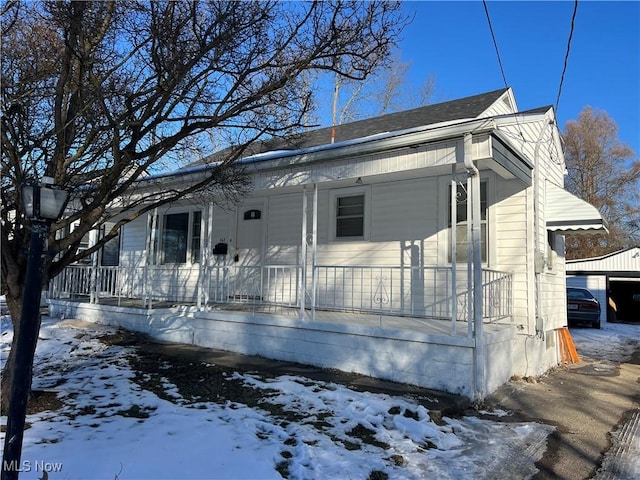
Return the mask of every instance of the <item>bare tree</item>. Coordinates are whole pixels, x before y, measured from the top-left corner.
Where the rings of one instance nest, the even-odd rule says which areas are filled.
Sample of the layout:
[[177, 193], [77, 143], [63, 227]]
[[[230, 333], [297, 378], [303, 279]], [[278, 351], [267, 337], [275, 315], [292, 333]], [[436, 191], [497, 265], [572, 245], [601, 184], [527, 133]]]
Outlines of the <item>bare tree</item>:
[[628, 246], [640, 243], [640, 163], [632, 150], [626, 145], [620, 142], [617, 136], [618, 126], [606, 113], [587, 106], [580, 113], [577, 120], [567, 122], [563, 136], [568, 174], [566, 181], [567, 189], [599, 210], [608, 224], [609, 234], [571, 236], [567, 237], [567, 259], [584, 258], [602, 255]]
[[431, 103], [436, 94], [436, 81], [433, 75], [428, 76], [421, 85], [411, 84], [407, 78], [412, 62], [403, 62], [400, 57], [400, 52], [396, 51], [389, 61], [377, 67], [366, 81], [355, 81], [341, 74], [336, 74], [333, 81], [331, 124], [338, 125], [361, 118], [372, 117], [419, 107]]
[[[29, 226], [22, 209], [19, 186], [30, 177], [52, 177], [57, 185], [73, 189], [72, 212], [52, 226], [48, 249], [59, 254], [45, 264], [45, 281], [59, 273], [65, 266], [95, 252], [116, 235], [121, 226], [153, 208], [206, 189], [225, 196], [244, 192], [248, 180], [234, 163], [256, 139], [286, 134], [300, 128], [311, 104], [311, 91], [305, 87], [305, 73], [323, 72], [336, 73], [353, 80], [363, 80], [387, 58], [408, 18], [402, 15], [400, 3], [347, 1], [302, 2], [154, 1], [128, 2], [63, 0], [55, 2], [6, 2], [2, 9], [2, 63], [1, 272], [17, 338], [25, 276]], [[227, 147], [203, 180], [157, 195], [151, 189], [138, 196], [128, 195], [141, 179], [191, 158], [190, 152], [200, 156], [218, 145]], [[116, 222], [95, 246], [79, 252], [82, 236], [108, 222]], [[13, 347], [3, 374], [3, 400], [12, 375]], [[57, 232], [68, 232], [71, 224], [78, 224], [70, 234], [60, 236]]]

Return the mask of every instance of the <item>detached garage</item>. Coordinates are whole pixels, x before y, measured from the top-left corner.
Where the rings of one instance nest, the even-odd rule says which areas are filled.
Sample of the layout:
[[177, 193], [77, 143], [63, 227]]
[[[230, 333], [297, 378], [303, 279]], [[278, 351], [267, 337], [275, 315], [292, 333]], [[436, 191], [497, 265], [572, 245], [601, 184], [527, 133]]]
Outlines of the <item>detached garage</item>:
[[607, 291], [616, 305], [617, 312], [613, 312], [611, 308], [602, 308], [601, 323], [608, 321], [617, 321], [636, 322], [640, 321], [640, 303], [634, 300], [633, 296], [640, 297], [640, 247], [631, 247], [604, 256], [586, 259], [568, 260], [566, 266], [567, 285], [589, 289], [600, 302], [602, 306], [608, 305]]

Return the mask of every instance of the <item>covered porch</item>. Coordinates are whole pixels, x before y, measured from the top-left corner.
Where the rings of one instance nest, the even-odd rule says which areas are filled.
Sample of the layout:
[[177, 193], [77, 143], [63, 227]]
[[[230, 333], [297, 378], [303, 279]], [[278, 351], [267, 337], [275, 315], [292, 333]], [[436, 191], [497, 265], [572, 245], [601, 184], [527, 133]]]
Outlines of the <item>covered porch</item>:
[[[214, 269], [211, 279], [203, 279], [194, 296], [173, 295], [152, 289], [155, 276], [170, 274], [164, 266], [147, 272], [148, 286], [130, 280], [138, 271], [118, 267], [72, 266], [51, 282], [49, 294], [50, 314], [57, 317], [76, 318], [114, 325], [148, 334], [160, 340], [190, 344], [341, 370], [456, 393], [475, 399], [496, 388], [512, 375], [513, 346], [517, 335], [516, 325], [512, 321], [511, 274], [484, 269], [482, 290], [483, 316], [481, 330], [469, 314], [474, 296], [461, 288], [451, 295], [451, 267], [372, 267], [316, 266], [312, 291], [302, 288], [302, 266], [287, 266], [239, 267], [226, 266]], [[458, 281], [465, 276], [458, 272]]]
[[[430, 266], [426, 267], [320, 266], [313, 267], [310, 281], [305, 281], [305, 270], [301, 265], [231, 266], [211, 267], [207, 276], [199, 277], [195, 290], [189, 291], [179, 284], [181, 276], [174, 273], [175, 267], [155, 266], [144, 269], [125, 267], [96, 267], [88, 265], [76, 265], [68, 267], [49, 284], [49, 299], [148, 310], [179, 306], [188, 307], [198, 312], [223, 311], [238, 311], [277, 315], [300, 320], [322, 320], [353, 323], [355, 318], [367, 324], [374, 317], [381, 328], [384, 324], [401, 329], [420, 329], [430, 325], [439, 325], [435, 330], [446, 335], [472, 335], [475, 327], [468, 314], [474, 309], [473, 292], [465, 288], [467, 271], [453, 271], [453, 267]], [[484, 268], [482, 274], [482, 319], [484, 324], [512, 324], [512, 274]]]

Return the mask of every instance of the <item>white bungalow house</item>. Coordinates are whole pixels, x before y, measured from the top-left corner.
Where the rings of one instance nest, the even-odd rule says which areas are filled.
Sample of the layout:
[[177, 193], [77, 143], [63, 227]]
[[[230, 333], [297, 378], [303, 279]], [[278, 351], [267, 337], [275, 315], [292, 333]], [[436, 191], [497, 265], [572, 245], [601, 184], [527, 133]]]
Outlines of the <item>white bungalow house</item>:
[[[242, 160], [251, 174], [254, 190], [238, 205], [226, 205], [218, 199], [189, 198], [124, 226], [116, 244], [90, 266], [71, 266], [51, 283], [51, 313], [120, 325], [167, 340], [343, 370], [481, 398], [515, 375], [535, 376], [560, 363], [559, 329], [566, 326], [564, 232], [604, 229], [600, 213], [563, 189], [565, 164], [552, 106], [519, 113], [511, 88], [305, 133], [288, 139], [261, 143], [253, 155]], [[194, 182], [208, 167], [204, 164], [140, 182], [140, 188], [170, 188], [173, 182]]]

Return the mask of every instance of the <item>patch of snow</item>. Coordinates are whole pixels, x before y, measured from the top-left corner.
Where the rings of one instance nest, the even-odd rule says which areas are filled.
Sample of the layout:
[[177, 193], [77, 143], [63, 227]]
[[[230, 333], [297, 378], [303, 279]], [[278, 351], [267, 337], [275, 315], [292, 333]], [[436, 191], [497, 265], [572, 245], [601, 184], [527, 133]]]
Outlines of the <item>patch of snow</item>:
[[571, 328], [570, 333], [578, 354], [582, 357], [593, 359], [606, 360], [614, 362], [625, 362], [630, 360], [633, 354], [640, 346], [640, 325], [636, 324], [614, 323], [605, 323], [601, 329], [585, 328]]
[[[395, 479], [441, 478], [446, 479], [504, 478], [528, 478], [537, 472], [534, 463], [543, 455], [546, 438], [553, 428], [535, 423], [506, 423], [475, 418], [444, 418], [442, 424], [433, 423], [426, 408], [405, 397], [352, 391], [345, 386], [286, 375], [269, 380], [254, 374], [236, 374], [245, 384], [265, 392], [264, 400], [285, 411], [290, 411], [292, 420], [286, 422], [265, 410], [240, 404], [193, 403], [183, 399], [175, 385], [165, 378], [161, 383], [172, 402], [139, 387], [129, 361], [133, 352], [132, 348], [104, 345], [97, 337], [114, 331], [108, 327], [80, 328], [71, 322], [44, 317], [34, 367], [34, 389], [56, 389], [64, 406], [58, 410], [29, 415], [27, 421], [31, 426], [25, 433], [22, 458], [25, 467], [20, 479], [42, 478], [41, 469], [49, 465], [48, 479], [204, 479], [217, 478], [240, 479], [281, 479], [277, 466], [285, 465], [289, 478], [366, 478], [376, 469]], [[7, 353], [11, 340], [11, 323], [3, 320], [0, 349]]]

